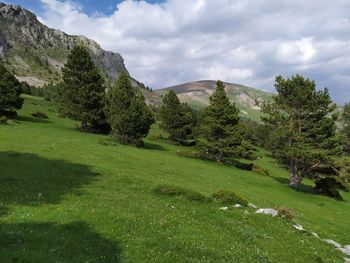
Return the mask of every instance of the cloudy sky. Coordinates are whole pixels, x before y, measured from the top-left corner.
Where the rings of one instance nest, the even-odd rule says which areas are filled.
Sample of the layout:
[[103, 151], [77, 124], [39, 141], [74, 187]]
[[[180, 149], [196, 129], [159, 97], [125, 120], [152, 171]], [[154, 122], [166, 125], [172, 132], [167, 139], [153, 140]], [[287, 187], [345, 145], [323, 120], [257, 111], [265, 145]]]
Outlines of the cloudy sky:
[[228, 82], [239, 83], [273, 92], [274, 77], [280, 74], [286, 77], [299, 73], [315, 80], [320, 88], [327, 86], [335, 100], [340, 104], [350, 100], [350, 0], [335, 0], [331, 1], [317, 0], [168, 0], [159, 1], [75, 0], [4, 0], [8, 3], [16, 3], [28, 8], [36, 13], [41, 21], [51, 27], [60, 29], [70, 34], [82, 34], [97, 41], [105, 49], [120, 53], [124, 57], [127, 68], [134, 77], [152, 87], [157, 88], [203, 79], [220, 79]]

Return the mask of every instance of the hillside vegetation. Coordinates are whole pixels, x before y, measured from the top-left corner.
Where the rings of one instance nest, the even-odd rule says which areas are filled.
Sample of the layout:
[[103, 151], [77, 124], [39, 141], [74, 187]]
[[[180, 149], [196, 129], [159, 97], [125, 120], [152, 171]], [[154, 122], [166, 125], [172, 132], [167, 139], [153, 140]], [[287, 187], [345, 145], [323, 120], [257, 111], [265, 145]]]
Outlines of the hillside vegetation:
[[[306, 179], [298, 192], [287, 186], [289, 172], [277, 165], [268, 152], [260, 151], [261, 159], [253, 162], [269, 171], [269, 177], [212, 162], [182, 157], [178, 153], [189, 149], [173, 145], [157, 138], [161, 137], [158, 127], [154, 125], [150, 134], [145, 140], [145, 148], [139, 148], [117, 144], [106, 136], [77, 132], [77, 122], [58, 117], [55, 104], [36, 97], [26, 96], [24, 105], [17, 118], [0, 127], [0, 257], [3, 262], [65, 262], [68, 258], [72, 262], [343, 262], [342, 254], [329, 245], [306, 232], [301, 232], [293, 228], [290, 222], [281, 218], [255, 214], [255, 209], [249, 208], [236, 209], [231, 207], [225, 212], [219, 209], [222, 205], [218, 203], [193, 201], [183, 196], [162, 196], [153, 191], [160, 185], [170, 185], [198, 192], [208, 197], [222, 189], [234, 191], [260, 208], [285, 206], [295, 211], [294, 221], [307, 229], [318, 233], [321, 237], [335, 240], [343, 245], [350, 244], [350, 234], [347, 223], [350, 217], [350, 193], [342, 192], [345, 201], [340, 202], [327, 197], [313, 194], [309, 191], [311, 182]], [[35, 112], [45, 112], [49, 119], [40, 119], [30, 116]]]

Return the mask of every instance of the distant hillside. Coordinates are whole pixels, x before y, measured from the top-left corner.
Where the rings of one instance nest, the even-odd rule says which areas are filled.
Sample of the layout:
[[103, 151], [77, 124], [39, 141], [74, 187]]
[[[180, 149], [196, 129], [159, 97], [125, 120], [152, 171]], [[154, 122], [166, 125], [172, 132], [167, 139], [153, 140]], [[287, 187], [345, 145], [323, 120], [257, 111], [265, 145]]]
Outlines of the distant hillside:
[[[227, 83], [225, 81], [226, 92], [231, 101], [236, 103], [236, 105], [240, 110], [242, 116], [255, 120], [259, 121], [261, 113], [259, 108], [254, 101], [259, 100], [265, 101], [270, 100], [273, 94], [256, 89], [237, 84]], [[187, 103], [193, 107], [199, 109], [203, 108], [209, 104], [209, 97], [213, 92], [216, 86], [216, 81], [210, 80], [201, 80], [203, 81], [192, 82], [170, 87], [158, 90], [155, 92], [161, 95], [166, 93], [170, 90], [174, 90], [178, 95], [181, 101]]]
[[[95, 41], [89, 39], [84, 36], [74, 36], [68, 35], [61, 31], [49, 28], [38, 21], [37, 17], [29, 11], [17, 5], [7, 5], [0, 2], [0, 59], [16, 76], [21, 81], [25, 81], [34, 86], [41, 87], [51, 81], [58, 81], [61, 77], [61, 70], [65, 63], [70, 50], [78, 44], [87, 47], [94, 62], [100, 69], [106, 79], [113, 82], [117, 78], [122, 70], [126, 70], [122, 56], [119, 54], [103, 50]], [[146, 99], [150, 103], [159, 102], [159, 97], [155, 94], [153, 94], [146, 89], [141, 88]], [[132, 79], [134, 87], [140, 87], [140, 83], [136, 80]]]

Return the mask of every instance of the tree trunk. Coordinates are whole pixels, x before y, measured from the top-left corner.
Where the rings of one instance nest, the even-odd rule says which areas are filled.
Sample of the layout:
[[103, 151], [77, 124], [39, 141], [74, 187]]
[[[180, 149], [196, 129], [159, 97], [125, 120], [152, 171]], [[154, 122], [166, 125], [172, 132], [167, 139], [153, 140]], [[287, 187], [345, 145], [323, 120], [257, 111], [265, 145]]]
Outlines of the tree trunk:
[[290, 166], [291, 174], [290, 179], [289, 186], [296, 189], [298, 188], [302, 180], [302, 176], [301, 178], [298, 174], [298, 169], [297, 167], [298, 161], [294, 159], [290, 161]]
[[82, 130], [86, 130], [88, 125], [86, 120], [83, 120], [81, 123], [81, 128]]

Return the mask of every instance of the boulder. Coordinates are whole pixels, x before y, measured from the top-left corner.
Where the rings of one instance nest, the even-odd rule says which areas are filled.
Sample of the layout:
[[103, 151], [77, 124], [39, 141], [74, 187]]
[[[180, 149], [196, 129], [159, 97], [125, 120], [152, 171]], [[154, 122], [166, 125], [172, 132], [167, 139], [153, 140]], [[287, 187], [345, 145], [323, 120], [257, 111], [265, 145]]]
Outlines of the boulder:
[[228, 207], [220, 207], [220, 210], [224, 211], [228, 210]]
[[264, 209], [258, 209], [255, 213], [259, 214], [263, 214], [270, 215], [274, 217], [278, 215], [278, 211], [274, 209], [270, 208], [266, 208]]

